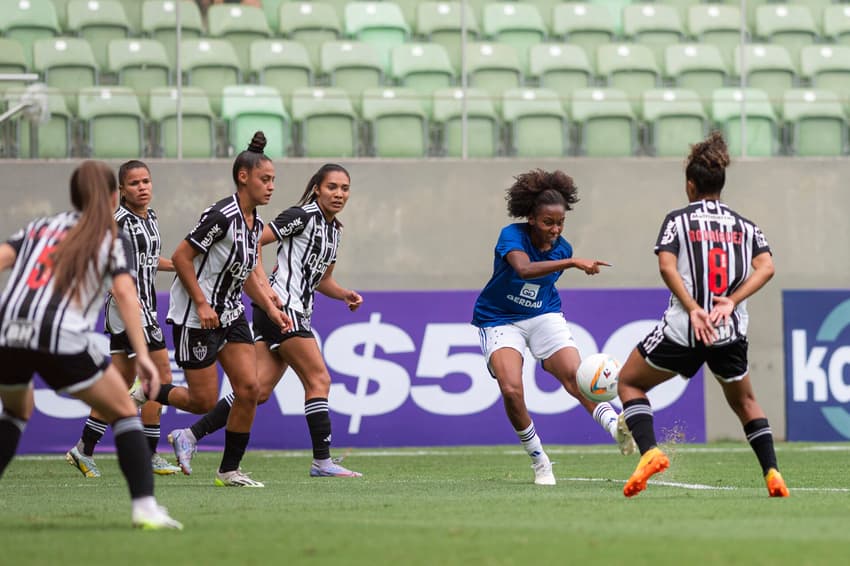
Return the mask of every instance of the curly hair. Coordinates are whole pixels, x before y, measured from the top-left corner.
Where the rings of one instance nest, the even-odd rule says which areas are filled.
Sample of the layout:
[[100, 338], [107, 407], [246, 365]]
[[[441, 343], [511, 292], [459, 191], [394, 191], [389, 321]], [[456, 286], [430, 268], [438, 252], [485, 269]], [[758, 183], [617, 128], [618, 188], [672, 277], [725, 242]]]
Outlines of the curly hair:
[[698, 194], [706, 195], [720, 193], [725, 183], [725, 169], [730, 165], [730, 159], [726, 142], [721, 133], [713, 130], [704, 141], [691, 145], [691, 150], [686, 163], [686, 179], [693, 182]]
[[551, 172], [537, 169], [516, 176], [514, 184], [506, 190], [507, 209], [510, 216], [516, 218], [526, 218], [531, 216], [542, 206], [555, 204], [564, 206], [566, 211], [572, 210], [574, 204], [578, 201], [577, 188], [572, 178], [559, 169]]

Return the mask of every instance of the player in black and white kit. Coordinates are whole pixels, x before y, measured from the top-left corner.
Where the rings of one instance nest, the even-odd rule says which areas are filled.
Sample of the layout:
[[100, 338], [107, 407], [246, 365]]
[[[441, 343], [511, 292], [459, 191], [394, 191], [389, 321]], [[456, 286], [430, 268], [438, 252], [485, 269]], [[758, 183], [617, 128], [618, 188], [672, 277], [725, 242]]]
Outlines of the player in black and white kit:
[[[291, 330], [283, 331], [278, 321], [271, 318], [267, 310], [254, 305], [253, 322], [260, 392], [259, 404], [268, 400], [287, 368], [291, 366], [298, 376], [305, 390], [305, 414], [313, 446], [313, 460], [310, 471], [311, 477], [361, 477], [360, 473], [349, 470], [330, 458], [331, 430], [328, 403], [331, 379], [311, 328], [314, 294], [316, 290], [329, 297], [344, 301], [352, 312], [364, 301], [358, 292], [341, 287], [332, 276], [343, 225], [335, 218], [348, 201], [350, 189], [350, 175], [341, 165], [325, 164], [311, 178], [297, 206], [285, 210], [263, 230], [261, 245], [278, 242], [277, 263], [269, 279], [280, 308], [292, 322]], [[231, 409], [229, 396], [219, 401], [215, 408], [185, 431], [184, 435], [196, 441], [223, 426]], [[251, 277], [263, 279], [261, 265]]]
[[[151, 358], [157, 366], [161, 384], [170, 384], [172, 380], [171, 367], [162, 332], [157, 320], [157, 308], [155, 278], [158, 271], [174, 271], [172, 260], [161, 257], [161, 238], [155, 211], [149, 207], [152, 197], [151, 173], [146, 164], [136, 159], [120, 165], [118, 176], [120, 203], [114, 215], [119, 231], [124, 234], [130, 244], [131, 257], [135, 258], [137, 295], [145, 338]], [[121, 374], [129, 389], [135, 378], [134, 354], [121, 318], [116, 298], [110, 293], [107, 297], [105, 311], [105, 327], [110, 336], [110, 351], [113, 363]], [[94, 410], [85, 423], [79, 442], [66, 453], [66, 460], [89, 478], [100, 477], [100, 472], [93, 458], [94, 448], [105, 432], [108, 423]], [[156, 451], [160, 436], [160, 422], [161, 406], [153, 400], [143, 404], [141, 412], [144, 433], [152, 453], [153, 472], [162, 476], [180, 472], [180, 468], [169, 463]], [[135, 393], [140, 393], [137, 380]]]
[[656, 445], [652, 411], [646, 392], [677, 374], [691, 378], [705, 362], [722, 387], [727, 401], [740, 420], [747, 439], [760, 462], [770, 497], [787, 497], [789, 492], [778, 470], [771, 428], [764, 412], [756, 401], [749, 376], [746, 299], [764, 286], [775, 274], [771, 251], [760, 228], [719, 200], [729, 159], [726, 143], [720, 133], [714, 131], [706, 140], [693, 146], [686, 165], [686, 191], [689, 202], [687, 207], [670, 212], [664, 220], [655, 248], [662, 277], [672, 294], [662, 321], [633, 351], [620, 372], [618, 389], [626, 421], [642, 455], [636, 469], [624, 487], [624, 494], [630, 498], [645, 489], [649, 478], [669, 467], [669, 459]]
[[0, 301], [0, 398], [3, 408], [0, 418], [0, 476], [12, 459], [34, 404], [33, 378], [36, 371], [53, 390], [67, 393], [85, 402], [102, 415], [113, 428], [119, 464], [129, 486], [132, 502], [132, 521], [135, 526], [146, 529], [181, 529], [182, 525], [170, 517], [154, 498], [151, 461], [136, 408], [117, 369], [109, 361], [105, 336], [93, 331], [104, 294], [110, 288], [117, 299], [129, 340], [136, 353], [136, 370], [146, 389], [155, 395], [159, 387], [158, 370], [149, 355], [140, 321], [128, 241], [118, 232], [113, 216], [118, 197], [116, 180], [108, 165], [98, 161], [86, 161], [74, 170], [70, 181], [71, 199], [75, 210], [32, 221], [0, 246], [0, 269], [13, 269]]

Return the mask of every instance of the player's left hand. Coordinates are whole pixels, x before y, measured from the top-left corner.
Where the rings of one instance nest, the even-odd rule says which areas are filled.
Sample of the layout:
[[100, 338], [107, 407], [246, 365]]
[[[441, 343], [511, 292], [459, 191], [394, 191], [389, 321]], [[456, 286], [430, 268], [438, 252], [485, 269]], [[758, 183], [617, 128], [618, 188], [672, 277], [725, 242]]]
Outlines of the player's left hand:
[[726, 296], [714, 296], [713, 301], [714, 305], [709, 315], [712, 323], [716, 326], [724, 326], [729, 323], [729, 319], [736, 306], [733, 300]]
[[350, 311], [354, 312], [358, 309], [363, 302], [363, 298], [356, 291], [352, 290], [347, 290], [343, 298]]
[[708, 312], [701, 308], [695, 308], [690, 313], [690, 320], [696, 339], [702, 341], [705, 345], [710, 346], [717, 338], [717, 331], [715, 327], [711, 322], [710, 316]]
[[612, 264], [599, 260], [595, 260], [579, 259], [577, 258], [573, 260], [575, 267], [582, 270], [588, 275], [598, 274], [601, 267], [610, 267]]
[[278, 307], [270, 309], [267, 315], [272, 322], [280, 328], [282, 333], [292, 332], [294, 326], [292, 321], [288, 315]]

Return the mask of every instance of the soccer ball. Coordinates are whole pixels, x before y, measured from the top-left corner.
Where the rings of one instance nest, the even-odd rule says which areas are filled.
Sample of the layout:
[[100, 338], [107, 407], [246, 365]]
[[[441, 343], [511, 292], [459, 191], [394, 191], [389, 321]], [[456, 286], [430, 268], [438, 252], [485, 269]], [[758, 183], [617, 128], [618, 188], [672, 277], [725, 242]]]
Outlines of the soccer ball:
[[597, 353], [583, 359], [577, 371], [577, 382], [582, 395], [592, 401], [601, 402], [611, 400], [617, 396], [617, 390], [618, 378], [621, 365], [617, 359], [605, 353]]

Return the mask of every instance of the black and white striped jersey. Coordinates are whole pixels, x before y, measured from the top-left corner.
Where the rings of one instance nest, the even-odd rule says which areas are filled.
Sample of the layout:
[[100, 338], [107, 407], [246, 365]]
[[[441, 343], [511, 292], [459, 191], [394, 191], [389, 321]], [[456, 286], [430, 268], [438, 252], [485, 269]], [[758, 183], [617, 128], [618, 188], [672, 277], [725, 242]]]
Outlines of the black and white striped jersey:
[[270, 284], [281, 298], [286, 308], [302, 313], [308, 316], [312, 313], [314, 293], [330, 265], [335, 263], [341, 236], [342, 225], [335, 219], [328, 223], [316, 202], [284, 210], [269, 226], [279, 241], [277, 253], [277, 263], [269, 278]]
[[[142, 327], [154, 326], [157, 321], [157, 304], [155, 282], [161, 250], [161, 240], [156, 213], [151, 209], [147, 209], [147, 218], [139, 216], [124, 206], [119, 206], [114, 216], [119, 229], [127, 238], [130, 244], [132, 256], [135, 260], [137, 293], [141, 309]], [[106, 330], [111, 334], [124, 333], [125, 327], [119, 313], [116, 302], [111, 294], [107, 295], [105, 323]]]
[[[257, 264], [259, 237], [264, 226], [255, 209], [252, 229], [247, 225], [239, 206], [238, 196], [235, 194], [217, 202], [204, 211], [198, 224], [186, 238], [189, 244], [200, 253], [194, 259], [195, 274], [208, 303], [218, 315], [221, 326], [227, 326], [243, 312], [242, 294], [244, 283]], [[170, 291], [170, 304], [167, 318], [169, 322], [191, 328], [200, 328], [200, 320], [195, 306], [178, 277], [175, 278]]]
[[79, 302], [72, 300], [70, 291], [63, 296], [55, 292], [52, 265], [52, 253], [71, 228], [75, 226], [81, 216], [78, 212], [64, 212], [54, 216], [34, 220], [7, 241], [18, 252], [9, 280], [0, 300], [0, 346], [29, 349], [51, 353], [68, 354], [79, 353], [87, 348], [90, 339], [85, 335], [94, 329], [106, 291], [112, 287], [112, 278], [122, 273], [133, 273], [129, 243], [121, 234], [115, 239], [108, 232], [100, 244], [96, 265], [92, 263], [86, 273], [84, 283], [76, 282], [81, 289]]
[[[751, 275], [753, 258], [763, 253], [770, 253], [770, 248], [764, 235], [757, 225], [737, 213], [718, 200], [701, 200], [669, 213], [664, 220], [655, 248], [655, 253], [666, 251], [677, 255], [677, 268], [688, 292], [707, 312], [713, 308], [713, 296], [729, 296]], [[679, 344], [693, 346], [695, 342], [688, 314], [675, 296], [671, 295], [669, 306], [664, 315], [664, 335]], [[736, 306], [728, 326], [717, 328], [719, 337], [715, 345], [726, 344], [746, 335], [748, 322], [745, 300]]]

